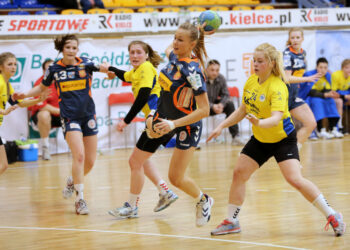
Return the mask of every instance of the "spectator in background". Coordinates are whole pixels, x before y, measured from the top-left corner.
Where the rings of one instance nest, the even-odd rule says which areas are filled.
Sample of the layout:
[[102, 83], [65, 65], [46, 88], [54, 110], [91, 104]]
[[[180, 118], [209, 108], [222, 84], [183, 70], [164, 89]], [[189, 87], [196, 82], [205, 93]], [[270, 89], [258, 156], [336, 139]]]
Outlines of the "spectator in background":
[[[230, 99], [230, 96], [227, 87], [226, 80], [223, 75], [219, 73], [220, 71], [220, 63], [214, 59], [209, 61], [207, 67], [206, 71], [207, 77], [206, 83], [208, 96], [210, 104], [210, 116], [216, 115], [218, 114], [225, 113], [226, 117], [227, 117], [236, 110], [233, 103]], [[232, 137], [232, 145], [244, 145], [244, 143], [238, 136], [238, 125], [236, 124], [229, 127], [229, 131]]]
[[[305, 100], [309, 105], [314, 115], [317, 122], [317, 126], [318, 136], [325, 139], [338, 138], [342, 138], [343, 134], [338, 131], [337, 124], [340, 116], [337, 110], [335, 102], [333, 98], [338, 98], [339, 94], [331, 89], [331, 76], [328, 70], [328, 63], [327, 59], [322, 57], [318, 59], [316, 65], [316, 69], [308, 72], [304, 73], [303, 77], [307, 77], [313, 75], [317, 73], [321, 76], [317, 82], [311, 83], [309, 82], [301, 84], [299, 92], [299, 97]], [[328, 118], [328, 122], [329, 132], [323, 126], [323, 120]], [[316, 139], [313, 134], [310, 139]]]
[[102, 0], [40, 0], [40, 3], [45, 4], [50, 4], [56, 6], [60, 8], [67, 9], [82, 9], [84, 13], [87, 13], [88, 10], [94, 8], [104, 8], [104, 4], [103, 4]]
[[[42, 151], [42, 158], [45, 160], [49, 160], [51, 159], [49, 147], [49, 134], [52, 127], [61, 127], [60, 112], [57, 92], [54, 84], [51, 84], [49, 88], [50, 90], [50, 94], [48, 98], [42, 102], [30, 108], [31, 112], [31, 118], [34, 123], [38, 128], [40, 136], [40, 143]], [[43, 62], [42, 67], [44, 74], [47, 70], [49, 66], [54, 62], [50, 59], [47, 59]], [[34, 86], [39, 86], [45, 76], [43, 75], [35, 82]]]
[[342, 124], [343, 108], [343, 104], [350, 105], [350, 59], [346, 59], [342, 62], [341, 66], [341, 70], [336, 71], [332, 73], [331, 77], [332, 85], [332, 90], [336, 91], [341, 96], [335, 100], [338, 112], [340, 116], [340, 118], [338, 123], [338, 127], [340, 130], [343, 128]]

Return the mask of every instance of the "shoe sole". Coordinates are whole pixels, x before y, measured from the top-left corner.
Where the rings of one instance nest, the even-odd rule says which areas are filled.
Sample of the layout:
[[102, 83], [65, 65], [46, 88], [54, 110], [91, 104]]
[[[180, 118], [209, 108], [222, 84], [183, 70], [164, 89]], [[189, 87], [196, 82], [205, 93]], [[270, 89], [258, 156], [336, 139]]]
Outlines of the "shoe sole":
[[178, 195], [176, 198], [172, 199], [169, 203], [164, 206], [159, 208], [158, 210], [154, 209], [154, 212], [159, 212], [167, 208], [168, 207], [178, 199]]
[[117, 215], [112, 211], [108, 211], [108, 214], [120, 220], [125, 219], [139, 218], [138, 217], [138, 215], [123, 216]]
[[211, 232], [211, 235], [215, 236], [219, 235], [223, 235], [236, 233], [240, 233], [241, 231], [240, 227], [239, 229], [232, 230], [228, 230], [221, 232], [215, 233]]
[[76, 213], [78, 215], [88, 215], [89, 213], [89, 211], [81, 212], [79, 213], [77, 210]]

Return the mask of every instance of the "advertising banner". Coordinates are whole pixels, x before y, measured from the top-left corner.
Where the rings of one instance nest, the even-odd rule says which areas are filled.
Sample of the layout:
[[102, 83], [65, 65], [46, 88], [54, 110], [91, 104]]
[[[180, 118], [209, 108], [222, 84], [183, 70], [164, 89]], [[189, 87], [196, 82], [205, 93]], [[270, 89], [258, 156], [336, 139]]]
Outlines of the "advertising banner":
[[[144, 33], [164, 31], [174, 31], [180, 24], [187, 20], [195, 23], [200, 13], [182, 10], [179, 12], [168, 12], [138, 13], [79, 15], [54, 15], [0, 16], [0, 36], [19, 35], [52, 35], [72, 33], [83, 34]], [[219, 30], [252, 29], [270, 29], [296, 27], [331, 27], [335, 26], [340, 27], [349, 27], [350, 19], [350, 8], [323, 8], [321, 9], [288, 9], [237, 11], [222, 11], [218, 12], [222, 19], [222, 24]]]

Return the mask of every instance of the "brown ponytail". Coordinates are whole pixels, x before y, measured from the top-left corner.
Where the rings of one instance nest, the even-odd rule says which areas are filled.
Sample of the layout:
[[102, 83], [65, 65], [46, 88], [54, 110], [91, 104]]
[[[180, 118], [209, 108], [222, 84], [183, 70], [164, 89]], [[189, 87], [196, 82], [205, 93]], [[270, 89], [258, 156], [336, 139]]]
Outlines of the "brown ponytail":
[[153, 49], [150, 45], [142, 41], [136, 40], [131, 42], [130, 42], [128, 46], [128, 51], [130, 51], [131, 46], [134, 45], [141, 45], [141, 46], [143, 49], [148, 55], [147, 61], [151, 61], [150, 62], [156, 69], [159, 65], [161, 61], [162, 62], [163, 60], [159, 54], [155, 51]]

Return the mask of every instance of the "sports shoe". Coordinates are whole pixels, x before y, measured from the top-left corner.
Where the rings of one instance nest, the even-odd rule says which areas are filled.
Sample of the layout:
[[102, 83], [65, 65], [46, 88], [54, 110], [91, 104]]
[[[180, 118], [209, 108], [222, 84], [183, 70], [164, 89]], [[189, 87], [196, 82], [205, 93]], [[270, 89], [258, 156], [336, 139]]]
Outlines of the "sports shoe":
[[214, 203], [214, 199], [206, 194], [203, 194], [203, 195], [200, 201], [197, 203], [196, 208], [196, 226], [201, 227], [199, 226], [203, 226], [210, 220], [211, 214], [211, 207], [212, 207]]
[[337, 128], [338, 127], [333, 127], [332, 132], [331, 130], [331, 134], [333, 134], [335, 138], [343, 138], [344, 137], [343, 133], [339, 132]]
[[159, 194], [159, 200], [157, 205], [154, 209], [154, 212], [158, 212], [162, 210], [163, 210], [169, 206], [178, 199], [178, 197], [173, 191], [169, 190], [163, 195]]
[[86, 203], [85, 200], [81, 199], [77, 202], [75, 202], [75, 205], [76, 213], [81, 215], [85, 215], [89, 213], [89, 211]]
[[74, 192], [74, 185], [72, 177], [71, 176], [67, 178], [67, 182], [66, 186], [62, 191], [63, 198], [67, 199], [71, 197]]
[[231, 145], [234, 146], [241, 146], [245, 145], [246, 141], [242, 138], [238, 136], [237, 136], [233, 138], [232, 137]]
[[109, 214], [115, 217], [120, 218], [134, 218], [138, 217], [138, 207], [132, 208], [128, 202], [125, 202], [123, 206], [123, 207], [113, 209], [113, 210], [108, 211]]
[[43, 146], [42, 149], [42, 159], [45, 160], [50, 160], [51, 158], [50, 152], [48, 147], [47, 146]]
[[315, 131], [316, 130], [312, 131], [311, 135], [309, 136], [309, 140], [313, 140], [314, 141], [319, 139], [319, 138], [316, 133]]
[[233, 233], [237, 233], [241, 232], [239, 221], [238, 221], [234, 223], [230, 221], [227, 219], [225, 219], [221, 224], [217, 226], [217, 228], [212, 231], [211, 234], [212, 235], [221, 235]]
[[334, 135], [332, 134], [327, 132], [325, 128], [322, 128], [319, 134], [319, 138], [320, 137], [324, 139], [330, 139], [334, 138]]
[[342, 214], [337, 212], [335, 214], [331, 215], [329, 215], [327, 219], [327, 223], [325, 227], [325, 230], [328, 231], [330, 223], [333, 228], [336, 237], [342, 236], [345, 232], [346, 225], [343, 221]]

